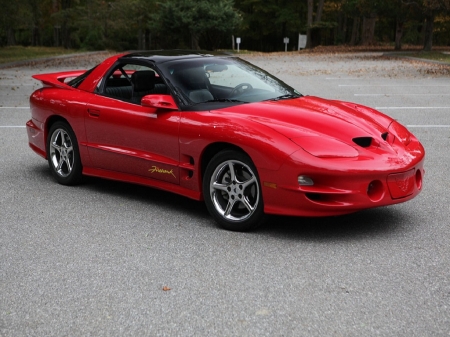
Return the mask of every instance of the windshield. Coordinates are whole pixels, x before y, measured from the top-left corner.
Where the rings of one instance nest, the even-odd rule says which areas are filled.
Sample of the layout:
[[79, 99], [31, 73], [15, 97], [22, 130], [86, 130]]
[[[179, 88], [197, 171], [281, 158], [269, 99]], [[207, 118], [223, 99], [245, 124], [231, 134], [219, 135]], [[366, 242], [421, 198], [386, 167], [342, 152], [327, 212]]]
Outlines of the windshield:
[[187, 105], [195, 105], [218, 102], [243, 103], [259, 102], [264, 100], [293, 98], [300, 97], [301, 94], [280, 80], [261, 69], [247, 62], [237, 58], [208, 58], [199, 59], [176, 61], [164, 63], [159, 65], [166, 78], [174, 88], [182, 104]]

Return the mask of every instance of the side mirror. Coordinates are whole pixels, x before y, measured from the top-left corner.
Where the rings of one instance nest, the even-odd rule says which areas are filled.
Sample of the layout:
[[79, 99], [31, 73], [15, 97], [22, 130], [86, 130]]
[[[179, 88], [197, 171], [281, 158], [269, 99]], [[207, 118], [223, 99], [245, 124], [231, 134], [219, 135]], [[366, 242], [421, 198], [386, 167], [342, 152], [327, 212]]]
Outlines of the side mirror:
[[141, 105], [145, 107], [149, 107], [158, 109], [173, 110], [178, 110], [178, 107], [173, 99], [171, 95], [152, 94], [144, 96], [141, 100]]

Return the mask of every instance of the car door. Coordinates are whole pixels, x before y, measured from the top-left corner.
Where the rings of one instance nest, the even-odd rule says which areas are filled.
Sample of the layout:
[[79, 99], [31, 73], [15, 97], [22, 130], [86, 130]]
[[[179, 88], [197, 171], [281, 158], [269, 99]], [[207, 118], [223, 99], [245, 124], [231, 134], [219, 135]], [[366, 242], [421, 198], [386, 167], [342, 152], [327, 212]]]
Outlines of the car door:
[[[161, 180], [172, 183], [179, 184], [179, 135], [180, 111], [159, 110], [155, 108], [141, 106], [139, 101], [130, 99], [128, 90], [133, 90], [124, 78], [136, 70], [125, 69], [127, 74], [119, 74], [116, 70], [109, 75], [113, 82], [109, 82], [112, 94], [106, 94], [108, 85], [102, 89], [103, 93], [96, 95], [87, 103], [87, 112], [85, 118], [85, 124], [87, 143], [90, 158], [94, 168], [107, 170], [149, 178]], [[141, 67], [138, 71], [150, 71]], [[106, 77], [103, 81], [109, 81]]]

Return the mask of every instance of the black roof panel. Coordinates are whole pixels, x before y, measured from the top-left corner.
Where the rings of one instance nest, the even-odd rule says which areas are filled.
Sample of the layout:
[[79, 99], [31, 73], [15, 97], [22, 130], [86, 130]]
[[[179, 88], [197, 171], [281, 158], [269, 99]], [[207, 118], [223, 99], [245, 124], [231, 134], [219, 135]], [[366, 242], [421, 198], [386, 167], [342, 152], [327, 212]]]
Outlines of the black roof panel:
[[218, 56], [233, 56], [226, 53], [220, 52], [216, 52], [201, 50], [153, 50], [151, 51], [140, 51], [132, 52], [129, 54], [125, 55], [120, 59], [139, 59], [156, 63], [161, 63], [169, 61], [185, 59], [200, 58]]

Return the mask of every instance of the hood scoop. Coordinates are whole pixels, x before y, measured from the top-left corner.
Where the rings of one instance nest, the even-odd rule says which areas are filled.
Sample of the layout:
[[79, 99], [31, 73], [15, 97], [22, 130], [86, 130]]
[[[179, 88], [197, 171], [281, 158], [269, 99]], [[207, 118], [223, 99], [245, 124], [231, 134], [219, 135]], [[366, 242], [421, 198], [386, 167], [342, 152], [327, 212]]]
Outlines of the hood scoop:
[[[379, 145], [379, 142], [372, 137], [368, 136], [364, 137], [356, 137], [352, 139], [353, 142], [361, 147], [366, 148], [367, 148], [373, 145]], [[385, 141], [387, 141], [389, 136], [389, 133], [387, 132], [381, 134], [381, 138]]]
[[370, 147], [372, 143], [373, 139], [372, 137], [356, 137], [352, 139], [354, 143], [364, 148]]

